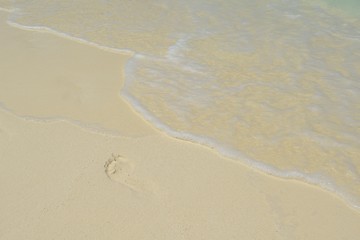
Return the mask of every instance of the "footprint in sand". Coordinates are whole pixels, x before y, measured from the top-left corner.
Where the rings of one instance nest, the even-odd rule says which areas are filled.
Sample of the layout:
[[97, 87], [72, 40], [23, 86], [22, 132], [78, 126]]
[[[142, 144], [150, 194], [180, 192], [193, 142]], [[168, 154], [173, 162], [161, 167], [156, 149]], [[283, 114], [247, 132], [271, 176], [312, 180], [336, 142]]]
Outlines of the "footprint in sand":
[[104, 166], [105, 168], [105, 172], [107, 175], [112, 181], [120, 183], [137, 192], [142, 192], [147, 191], [147, 192], [151, 190], [149, 185], [142, 182], [133, 177], [132, 174], [134, 170], [135, 166], [132, 162], [120, 155], [118, 155], [112, 154], [112, 155], [106, 162]]

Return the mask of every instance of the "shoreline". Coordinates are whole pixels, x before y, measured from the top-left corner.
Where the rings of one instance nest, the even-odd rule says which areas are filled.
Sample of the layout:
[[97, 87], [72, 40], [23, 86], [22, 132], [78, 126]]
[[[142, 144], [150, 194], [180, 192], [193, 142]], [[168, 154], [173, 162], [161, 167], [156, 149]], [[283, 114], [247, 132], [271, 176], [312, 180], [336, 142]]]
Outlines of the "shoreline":
[[[17, 38], [28, 38], [30, 41], [12, 41], [4, 55], [4, 60], [14, 55], [22, 56], [21, 62], [28, 62], [35, 61], [34, 66], [28, 66], [21, 72], [13, 73], [7, 70], [3, 74], [7, 78], [6, 87], [0, 90], [2, 97], [0, 103], [18, 116], [40, 120], [48, 120], [57, 119], [72, 122], [97, 131], [118, 134], [133, 134], [137, 131], [130, 125], [139, 123], [137, 115], [125, 101], [118, 97], [123, 81], [122, 67], [130, 55], [110, 52], [74, 41], [46, 32], [40, 32], [35, 30], [25, 31], [16, 27], [15, 28], [3, 22], [2, 24], [7, 25], [1, 32], [6, 36], [11, 35]], [[135, 136], [145, 130], [147, 134], [152, 134], [154, 129], [149, 124], [141, 126]], [[130, 116], [131, 122], [124, 121], [122, 112], [118, 109], [125, 109], [131, 112]], [[88, 68], [98, 67], [99, 71], [94, 74], [87, 72]], [[26, 90], [34, 87], [40, 89], [39, 95]], [[7, 63], [7, 68], [15, 68], [18, 62]], [[41, 52], [37, 51], [43, 44], [49, 47]], [[72, 66], [79, 61], [83, 62], [78, 69]], [[44, 69], [41, 63], [47, 61], [48, 69]], [[0, 21], [6, 20], [7, 12], [2, 15]], [[3, 38], [1, 44], [6, 44], [10, 39]], [[70, 48], [64, 57], [63, 48]], [[17, 87], [16, 96], [10, 91]], [[33, 82], [21, 80], [20, 79], [30, 78]], [[60, 108], [54, 108], [48, 105], [61, 106]], [[19, 45], [23, 46], [21, 50], [17, 49]], [[63, 58], [70, 59], [66, 63]], [[93, 51], [87, 51], [90, 47]], [[74, 83], [72, 79], [78, 79]], [[80, 91], [80, 96], [76, 91]], [[102, 82], [97, 79], [102, 79]]]
[[[165, 125], [141, 107], [137, 107], [138, 101], [131, 95], [123, 92], [125, 68], [121, 67], [124, 69], [120, 80], [118, 79], [119, 84], [117, 93], [122, 101], [122, 105], [127, 105], [130, 110], [140, 119], [148, 124], [151, 129], [159, 132], [167, 136], [203, 146], [226, 158], [230, 161], [238, 162], [251, 169], [258, 171], [263, 174], [287, 180], [294, 180], [306, 184], [317, 187], [330, 193], [335, 195], [351, 208], [360, 213], [360, 207], [353, 204], [351, 198], [344, 193], [340, 192], [331, 184], [326, 187], [327, 182], [321, 184], [311, 178], [305, 177], [302, 173], [296, 172], [284, 173], [277, 168], [249, 158], [244, 155], [241, 160], [231, 155], [238, 156], [243, 154], [233, 149], [223, 148], [220, 144], [209, 140], [205, 140], [201, 137], [197, 137], [185, 132], [184, 136], [176, 131]], [[87, 46], [94, 47], [99, 50], [114, 54], [124, 59], [121, 65], [125, 66], [127, 61], [137, 54], [130, 50], [105, 47], [98, 44], [62, 33], [47, 27], [27, 27], [7, 20], [6, 23], [11, 27], [21, 30], [29, 31], [35, 33], [46, 34]], [[6, 110], [26, 119], [32, 119], [36, 121], [65, 121], [85, 129], [101, 134], [107, 134], [117, 136], [121, 136], [125, 132], [118, 131], [116, 128], [112, 129], [101, 123], [89, 123], [83, 122], [74, 116], [67, 117], [49, 116], [37, 117], [30, 114], [24, 115], [18, 114], [13, 110], [4, 104]], [[5, 14], [12, 12], [12, 10], [4, 10]], [[0, 105], [2, 103], [0, 98]]]
[[[110, 53], [74, 42], [34, 31], [27, 34], [5, 29], [6, 39], [0, 44], [9, 51], [6, 59], [16, 62], [16, 56], [8, 49], [22, 48], [30, 52], [18, 51], [19, 56], [31, 59], [12, 65], [6, 65], [9, 69], [7, 77], [14, 77], [4, 84], [9, 91], [0, 93], [3, 103], [12, 102], [8, 108], [16, 114], [0, 110], [0, 142], [2, 146], [2, 182], [0, 186], [5, 196], [0, 202], [1, 210], [4, 214], [0, 221], [0, 238], [13, 239], [46, 239], [50, 237], [83, 239], [116, 238], [122, 236], [127, 239], [167, 239], [171, 236], [175, 239], [197, 239], [204, 237], [211, 239], [234, 236], [245, 239], [267, 239], [271, 238], [316, 239], [336, 239], [360, 235], [360, 214], [336, 195], [319, 187], [296, 180], [274, 177], [247, 166], [243, 163], [221, 156], [214, 150], [200, 144], [176, 139], [154, 128], [120, 98], [118, 93], [122, 84], [118, 78], [123, 74], [123, 66], [126, 59]], [[100, 134], [63, 119], [50, 119], [46, 122], [30, 121], [20, 115], [43, 115], [56, 113], [61, 116], [65, 113], [76, 121], [115, 127], [119, 131], [119, 135]], [[46, 63], [62, 67], [41, 69], [46, 72], [35, 86], [29, 86], [22, 92], [14, 94], [14, 87], [20, 86], [22, 77], [27, 76], [37, 80], [38, 75], [9, 75], [16, 69], [24, 70], [27, 62], [31, 70]], [[29, 105], [29, 99], [40, 96], [50, 100], [45, 93], [54, 88], [53, 95], [60, 97], [56, 101]], [[124, 169], [127, 175], [115, 174], [105, 175], [104, 165], [109, 157], [116, 169]], [[103, 91], [92, 92], [104, 83], [104, 79], [112, 79]], [[74, 77], [85, 80], [83, 85], [74, 85], [70, 80]], [[111, 154], [121, 154], [126, 160], [112, 159]], [[73, 68], [66, 65], [69, 57], [74, 57]], [[109, 68], [103, 69], [93, 67], [105, 62]], [[27, 98], [21, 98], [29, 89], [35, 91]], [[47, 81], [55, 76], [63, 76], [55, 81]], [[91, 105], [101, 98], [102, 105]], [[95, 75], [90, 88], [88, 78]], [[78, 223], [78, 215], [87, 220]], [[102, 109], [114, 100], [115, 105]], [[64, 73], [64, 68], [72, 71]], [[59, 91], [64, 94], [56, 95]]]
[[[282, 171], [275, 167], [253, 159], [248, 158], [239, 151], [235, 149], [224, 147], [219, 143], [215, 141], [193, 135], [189, 133], [180, 133], [170, 128], [148, 112], [144, 107], [138, 107], [139, 103], [132, 95], [123, 91], [125, 82], [124, 75], [126, 71], [125, 67], [128, 61], [138, 53], [127, 49], [120, 49], [101, 46], [101, 45], [57, 31], [47, 27], [27, 27], [7, 20], [6, 23], [13, 28], [41, 34], [46, 34], [80, 44], [98, 49], [123, 58], [123, 61], [118, 63], [123, 68], [122, 77], [118, 86], [118, 93], [122, 106], [126, 105], [137, 117], [148, 124], [150, 132], [157, 131], [170, 137], [204, 146], [210, 150], [226, 158], [230, 161], [238, 162], [252, 169], [268, 175], [282, 179], [299, 181], [299, 182], [320, 188], [333, 194], [343, 201], [351, 208], [360, 213], [360, 206], [356, 206], [356, 201], [351, 199], [352, 197], [348, 194], [338, 190], [334, 183], [329, 183], [330, 179], [322, 179], [320, 183], [318, 179], [307, 176], [300, 172], [295, 171], [287, 172]], [[102, 134], [107, 134], [117, 136], [124, 134], [124, 131], [118, 131], [117, 127], [113, 128], [97, 123], [91, 123], [83, 122], [75, 116], [70, 117], [44, 116], [36, 117], [30, 114], [17, 114], [18, 116], [30, 119], [42, 121], [50, 121], [54, 120], [67, 121], [82, 128]], [[14, 10], [4, 10], [6, 15]], [[9, 108], [8, 111], [15, 111]], [[0, 98], [0, 104], [2, 103]], [[114, 102], [119, 99], [114, 100]]]

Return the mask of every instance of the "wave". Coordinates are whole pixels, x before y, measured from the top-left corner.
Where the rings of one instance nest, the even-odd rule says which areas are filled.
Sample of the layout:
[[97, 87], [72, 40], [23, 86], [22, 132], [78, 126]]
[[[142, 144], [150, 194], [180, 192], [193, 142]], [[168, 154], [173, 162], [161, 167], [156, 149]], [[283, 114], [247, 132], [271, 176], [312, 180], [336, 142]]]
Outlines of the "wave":
[[[322, 8], [304, 4], [300, 1], [290, 1], [286, 6], [277, 1], [258, 1], [263, 4], [241, 2], [223, 3], [212, 1], [193, 3], [186, 1], [182, 4], [160, 0], [148, 6], [125, 6], [140, 15], [149, 6], [149, 14], [157, 15], [156, 21], [135, 17], [136, 26], [114, 9], [124, 11], [111, 0], [105, 5], [84, 8], [81, 15], [74, 15], [71, 3], [66, 9], [54, 4], [44, 10], [40, 7], [31, 5], [41, 1], [19, 6], [7, 23], [21, 29], [46, 32], [115, 53], [132, 55], [125, 68], [125, 86], [120, 93], [144, 118], [158, 128], [173, 137], [205, 145], [234, 160], [239, 160], [249, 166], [275, 176], [297, 179], [319, 186], [335, 193], [356, 208], [360, 208], [359, 175], [359, 163], [357, 157], [359, 153], [358, 113], [359, 70], [360, 56], [353, 53], [359, 48], [360, 32], [358, 23], [346, 21]], [[96, 13], [97, 9], [109, 10], [107, 16]], [[59, 19], [47, 14], [50, 10], [57, 14], [61, 13]], [[68, 22], [57, 22], [65, 18]], [[69, 17], [61, 16], [69, 12]], [[124, 20], [128, 25], [120, 23]]]

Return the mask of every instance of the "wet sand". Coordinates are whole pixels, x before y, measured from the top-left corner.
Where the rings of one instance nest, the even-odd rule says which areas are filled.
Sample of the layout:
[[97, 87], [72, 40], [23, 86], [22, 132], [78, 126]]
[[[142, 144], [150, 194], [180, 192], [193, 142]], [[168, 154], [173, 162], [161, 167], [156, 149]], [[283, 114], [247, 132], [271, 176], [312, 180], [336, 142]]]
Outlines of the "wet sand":
[[168, 137], [145, 121], [119, 96], [123, 77], [124, 64], [130, 56], [111, 53], [46, 33], [20, 30], [6, 25], [6, 12], [0, 12], [0, 79], [1, 83], [0, 94], [1, 109], [0, 114], [0, 184], [0, 239], [317, 239], [354, 239], [360, 235], [360, 214], [334, 195], [319, 188], [293, 180], [285, 180], [263, 174], [239, 163], [223, 157], [207, 147]]

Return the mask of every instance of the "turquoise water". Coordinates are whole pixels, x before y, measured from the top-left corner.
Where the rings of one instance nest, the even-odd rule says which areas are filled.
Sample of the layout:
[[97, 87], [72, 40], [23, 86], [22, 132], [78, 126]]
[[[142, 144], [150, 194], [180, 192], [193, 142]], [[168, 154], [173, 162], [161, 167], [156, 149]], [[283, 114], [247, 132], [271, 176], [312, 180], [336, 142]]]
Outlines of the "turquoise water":
[[175, 137], [204, 144], [227, 156], [273, 175], [289, 178], [294, 178], [318, 185], [336, 193], [355, 207], [360, 207], [360, 19], [346, 9], [356, 9], [349, 1], [342, 1], [341, 8], [334, 2], [284, 0], [222, 1], [211, 0], [185, 1], [159, 0], [148, 2], [126, 2], [120, 1], [80, 0], [76, 1], [16, 0], [11, 2], [13, 10], [8, 21], [15, 26], [37, 30], [43, 30], [80, 40], [113, 51], [131, 51], [134, 55], [127, 64], [125, 71], [125, 86], [121, 93], [146, 119], [162, 130]]
[[335, 7], [333, 8], [339, 9], [345, 12], [345, 14], [353, 15], [355, 17], [360, 17], [360, 1], [356, 0], [323, 0], [331, 7]]

